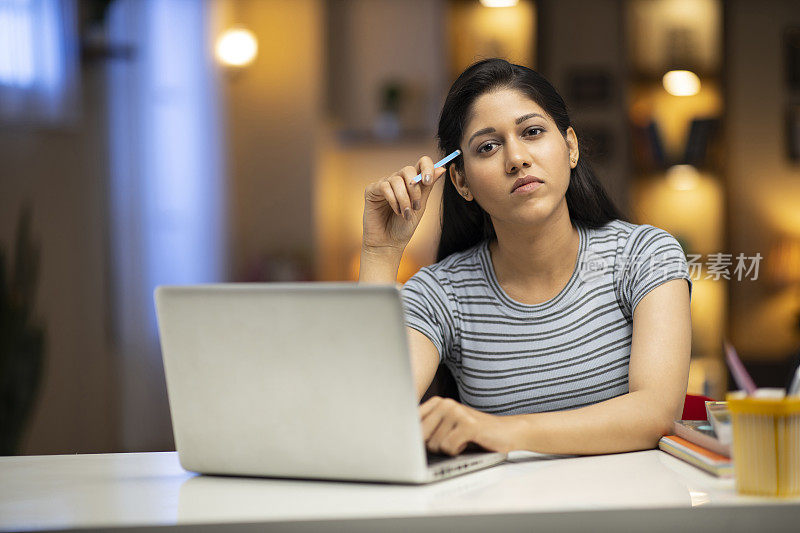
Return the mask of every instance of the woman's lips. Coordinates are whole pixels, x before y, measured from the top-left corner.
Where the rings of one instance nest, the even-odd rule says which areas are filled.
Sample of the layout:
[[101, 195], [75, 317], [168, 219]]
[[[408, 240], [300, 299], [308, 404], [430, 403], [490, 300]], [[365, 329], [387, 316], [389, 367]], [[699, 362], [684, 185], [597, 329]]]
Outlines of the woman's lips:
[[544, 183], [540, 181], [533, 181], [526, 184], [520, 186], [513, 190], [511, 194], [523, 194], [532, 192], [538, 189]]

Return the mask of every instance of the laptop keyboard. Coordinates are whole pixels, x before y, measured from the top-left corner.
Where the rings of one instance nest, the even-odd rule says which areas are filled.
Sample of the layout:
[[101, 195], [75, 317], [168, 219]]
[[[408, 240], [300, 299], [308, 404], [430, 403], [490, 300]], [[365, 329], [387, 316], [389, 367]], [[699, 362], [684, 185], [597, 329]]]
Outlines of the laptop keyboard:
[[430, 466], [449, 460], [451, 460], [457, 457], [450, 456], [445, 454], [440, 454], [429, 452], [427, 452], [427, 462], [429, 466]]

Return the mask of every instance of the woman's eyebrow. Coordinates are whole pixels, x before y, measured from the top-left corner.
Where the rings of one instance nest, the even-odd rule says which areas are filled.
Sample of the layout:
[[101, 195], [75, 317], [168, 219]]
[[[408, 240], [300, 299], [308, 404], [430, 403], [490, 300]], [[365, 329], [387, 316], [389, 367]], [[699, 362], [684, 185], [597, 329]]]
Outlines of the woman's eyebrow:
[[[479, 130], [472, 134], [467, 144], [471, 144], [472, 140], [476, 137], [483, 134], [492, 133], [496, 131], [493, 127], [488, 127]], [[545, 120], [545, 117], [538, 113], [530, 113], [519, 117], [515, 120], [515, 124], [519, 124], [528, 119], [535, 117], [539, 117]]]

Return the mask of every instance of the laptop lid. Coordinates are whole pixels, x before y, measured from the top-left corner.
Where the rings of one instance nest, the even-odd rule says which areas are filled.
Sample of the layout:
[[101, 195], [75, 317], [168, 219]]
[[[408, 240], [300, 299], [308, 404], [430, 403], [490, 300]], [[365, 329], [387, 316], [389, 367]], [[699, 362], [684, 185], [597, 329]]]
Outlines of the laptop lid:
[[361, 286], [345, 283], [303, 283], [295, 284], [237, 284], [156, 288], [155, 297], [175, 443], [184, 469], [205, 473], [287, 477], [416, 482], [429, 480], [407, 345], [403, 313], [398, 290], [391, 286]]

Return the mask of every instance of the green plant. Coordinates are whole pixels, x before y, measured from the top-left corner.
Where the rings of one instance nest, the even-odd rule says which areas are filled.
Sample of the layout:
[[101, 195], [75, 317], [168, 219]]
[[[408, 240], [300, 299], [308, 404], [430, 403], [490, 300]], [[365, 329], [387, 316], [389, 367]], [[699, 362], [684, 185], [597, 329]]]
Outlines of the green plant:
[[45, 333], [43, 327], [34, 314], [34, 303], [39, 271], [39, 250], [32, 237], [32, 209], [26, 205], [20, 213], [17, 224], [13, 258], [8, 266], [6, 262], [6, 253], [0, 247], [0, 455], [13, 455], [19, 452], [22, 435], [28, 422], [41, 380], [45, 348]]
[[389, 80], [384, 82], [380, 89], [381, 103], [381, 110], [387, 112], [398, 114], [404, 100], [406, 90], [401, 82], [396, 80]]

